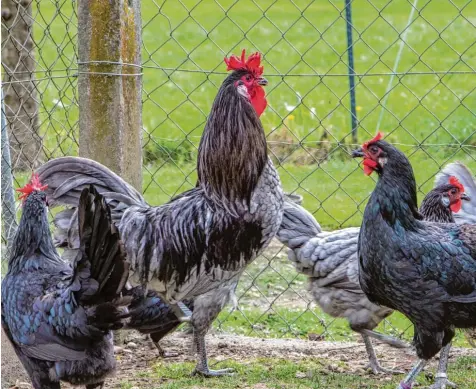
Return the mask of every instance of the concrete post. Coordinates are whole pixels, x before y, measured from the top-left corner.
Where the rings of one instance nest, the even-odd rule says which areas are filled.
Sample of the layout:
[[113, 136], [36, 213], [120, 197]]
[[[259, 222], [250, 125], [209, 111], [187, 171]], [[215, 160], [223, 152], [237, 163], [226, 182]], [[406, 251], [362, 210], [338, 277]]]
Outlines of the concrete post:
[[79, 119], [80, 132], [79, 139], [79, 156], [93, 159], [107, 166], [140, 191], [142, 183], [142, 152], [141, 143], [142, 121], [141, 114], [142, 110], [141, 93], [142, 85], [141, 66], [141, 29], [140, 0], [79, 0], [78, 5], [78, 22], [79, 74], [78, 85], [80, 114]]

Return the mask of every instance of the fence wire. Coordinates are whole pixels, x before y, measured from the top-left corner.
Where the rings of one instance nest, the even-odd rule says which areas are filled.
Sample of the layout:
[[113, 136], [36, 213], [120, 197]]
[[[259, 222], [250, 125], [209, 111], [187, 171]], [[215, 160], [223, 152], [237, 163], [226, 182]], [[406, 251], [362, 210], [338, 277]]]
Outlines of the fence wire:
[[[144, 195], [151, 204], [161, 204], [196, 183], [195, 164], [199, 140], [212, 102], [225, 75], [223, 57], [232, 53], [258, 50], [263, 54], [267, 87], [268, 108], [261, 118], [267, 135], [270, 154], [278, 167], [285, 191], [303, 195], [303, 204], [327, 230], [359, 225], [364, 207], [371, 190], [356, 162], [348, 160], [347, 151], [380, 129], [411, 158], [422, 195], [431, 189], [435, 175], [447, 162], [459, 160], [476, 172], [476, 18], [476, 3], [469, 0], [364, 0], [345, 1], [277, 0], [172, 1], [144, 0], [142, 4], [143, 26], [143, 117]], [[6, 159], [2, 149], [2, 187], [11, 174], [15, 186], [25, 183], [32, 169], [51, 158], [78, 153], [78, 103], [76, 78], [78, 73], [76, 1], [31, 1], [3, 0], [2, 5], [2, 57], [4, 109], [10, 143], [11, 163]], [[307, 292], [307, 279], [295, 272], [282, 246], [274, 241], [269, 250], [246, 270], [238, 288], [240, 310], [221, 314], [217, 327], [227, 331], [264, 336], [311, 336], [341, 339], [348, 335], [341, 322], [323, 314]], [[391, 319], [384, 324], [387, 332], [400, 335], [409, 327]], [[9, 241], [8, 228], [2, 230], [3, 246]], [[351, 90], [356, 103], [351, 105]]]

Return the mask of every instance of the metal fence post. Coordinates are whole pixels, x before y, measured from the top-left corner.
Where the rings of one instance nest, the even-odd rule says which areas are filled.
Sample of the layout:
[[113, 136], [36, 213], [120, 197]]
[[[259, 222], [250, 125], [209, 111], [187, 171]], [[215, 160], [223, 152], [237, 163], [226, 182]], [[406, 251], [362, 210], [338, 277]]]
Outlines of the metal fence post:
[[13, 185], [13, 179], [10, 152], [10, 147], [6, 120], [5, 115], [5, 109], [3, 97], [3, 91], [1, 94], [1, 155], [2, 159], [1, 164], [1, 180], [2, 218], [3, 223], [4, 237], [7, 242], [7, 256], [10, 250], [11, 244], [17, 228], [16, 213]]
[[94, 159], [110, 168], [141, 191], [142, 182], [142, 152], [141, 143], [142, 121], [141, 113], [142, 109], [141, 93], [142, 87], [141, 58], [141, 25], [140, 0], [105, 1], [101, 0], [82, 0], [78, 5], [79, 77], [78, 81], [79, 101], [79, 125], [80, 129], [79, 144], [79, 152], [81, 156]]
[[349, 87], [351, 110], [352, 141], [357, 144], [357, 128], [358, 124], [356, 110], [355, 83], [355, 74], [354, 63], [353, 46], [352, 27], [351, 0], [345, 0], [346, 27], [347, 37], [348, 68], [349, 78]]

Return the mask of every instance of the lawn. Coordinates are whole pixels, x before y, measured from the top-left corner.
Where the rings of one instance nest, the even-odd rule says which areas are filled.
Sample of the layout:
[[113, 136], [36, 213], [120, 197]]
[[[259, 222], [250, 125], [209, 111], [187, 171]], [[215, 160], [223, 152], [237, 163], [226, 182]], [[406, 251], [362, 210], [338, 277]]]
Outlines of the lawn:
[[[258, 358], [235, 363], [227, 361], [226, 366], [235, 368], [237, 372], [235, 376], [209, 379], [190, 377], [190, 372], [195, 367], [193, 363], [157, 363], [151, 372], [143, 373], [129, 381], [137, 382], [140, 378], [151, 388], [176, 389], [187, 388], [213, 388], [230, 389], [234, 388], [263, 389], [280, 388], [278, 389], [305, 388], [320, 389], [324, 388], [347, 389], [394, 389], [401, 380], [403, 376], [370, 376], [366, 374], [349, 374], [344, 365], [322, 359], [304, 359], [300, 361], [291, 361], [275, 358]], [[461, 357], [451, 364], [447, 375], [462, 389], [473, 387], [476, 382], [475, 361], [470, 357]], [[419, 387], [430, 385], [434, 380], [428, 375], [421, 373], [417, 380]], [[121, 383], [121, 389], [130, 389], [137, 386], [124, 379]], [[332, 370], [328, 371], [331, 365]]]

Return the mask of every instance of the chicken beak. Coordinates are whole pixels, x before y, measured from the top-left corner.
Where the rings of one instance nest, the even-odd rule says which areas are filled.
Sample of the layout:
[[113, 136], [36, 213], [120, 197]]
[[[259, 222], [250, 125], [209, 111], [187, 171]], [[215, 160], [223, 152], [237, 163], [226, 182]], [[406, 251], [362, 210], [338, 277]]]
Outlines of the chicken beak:
[[352, 158], [361, 158], [365, 156], [365, 155], [362, 148], [360, 147], [359, 149], [353, 150], [351, 154]]
[[463, 200], [467, 201], [471, 201], [470, 195], [469, 197], [466, 193], [463, 193], [460, 195], [460, 199]]
[[260, 77], [257, 81], [257, 84], [261, 86], [267, 86], [268, 82], [264, 77]]

